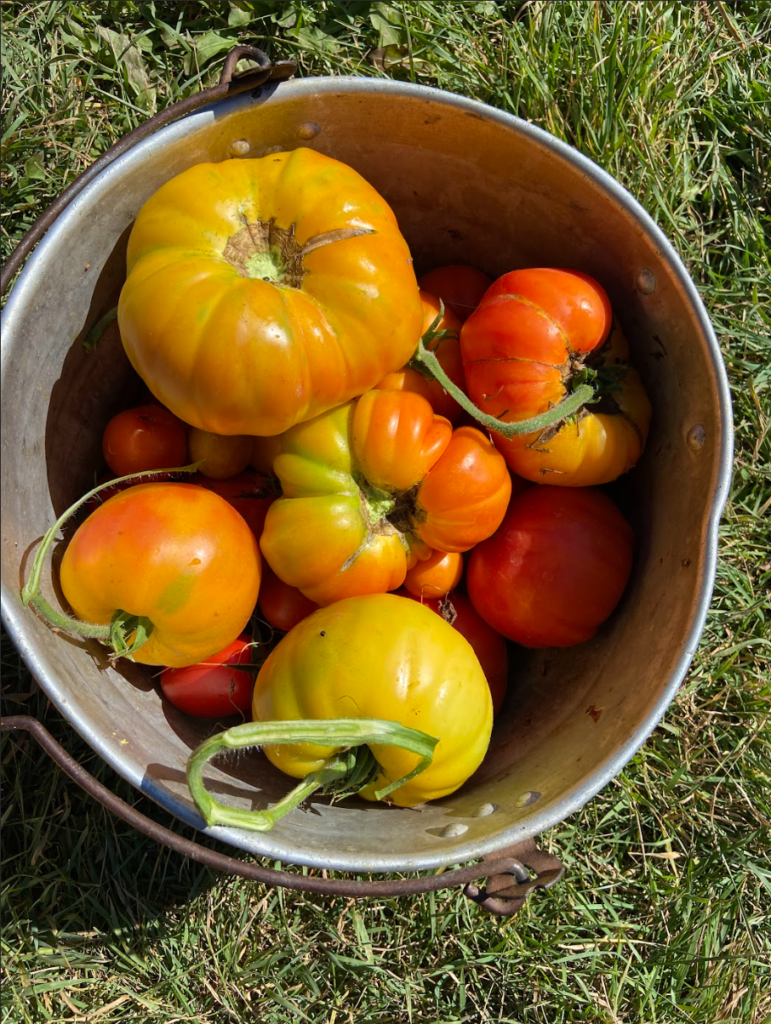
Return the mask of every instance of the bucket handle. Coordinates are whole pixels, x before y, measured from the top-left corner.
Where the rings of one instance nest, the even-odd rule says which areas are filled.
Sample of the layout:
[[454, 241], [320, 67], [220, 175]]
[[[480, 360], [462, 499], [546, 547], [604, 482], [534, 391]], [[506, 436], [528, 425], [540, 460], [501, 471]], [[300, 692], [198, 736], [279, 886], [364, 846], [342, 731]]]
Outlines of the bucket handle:
[[[67, 206], [99, 173], [134, 146], [167, 125], [205, 105], [250, 90], [257, 89], [269, 81], [282, 81], [296, 73], [296, 60], [273, 61], [261, 50], [251, 45], [237, 45], [228, 52], [218, 83], [176, 102], [143, 122], [111, 146], [71, 183], [34, 223], [22, 238], [3, 266], [0, 276], [0, 295], [4, 294], [27, 256]], [[236, 65], [243, 59], [253, 60], [258, 66], [240, 74], [235, 73]]]
[[[67, 775], [111, 813], [161, 845], [213, 869], [272, 886], [329, 896], [340, 896], [358, 898], [415, 895], [452, 888], [463, 884], [466, 896], [496, 916], [509, 916], [517, 912], [534, 889], [552, 887], [563, 877], [564, 867], [557, 857], [538, 848], [531, 838], [484, 857], [481, 863], [419, 878], [372, 881], [327, 878], [296, 874], [237, 859], [187, 839], [154, 821], [124, 801], [96, 779], [59, 744], [41, 722], [32, 715], [0, 717], [0, 731], [25, 731], [31, 734], [44, 750]], [[475, 882], [486, 879], [486, 888], [480, 888]], [[531, 878], [528, 867], [536, 874]]]

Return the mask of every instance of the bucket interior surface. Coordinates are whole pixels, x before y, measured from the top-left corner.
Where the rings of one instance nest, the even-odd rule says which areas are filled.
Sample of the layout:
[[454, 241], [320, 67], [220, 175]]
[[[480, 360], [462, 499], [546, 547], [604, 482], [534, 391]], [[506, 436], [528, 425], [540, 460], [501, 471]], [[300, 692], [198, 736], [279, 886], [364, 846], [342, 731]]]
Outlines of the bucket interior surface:
[[[573, 812], [616, 775], [658, 722], [682, 679], [697, 643], [712, 585], [716, 525], [725, 495], [730, 434], [726, 385], [709, 324], [686, 273], [659, 231], [622, 188], [568, 148], [521, 121], [435, 90], [370, 81], [310, 78], [220, 103], [163, 130], [125, 155], [99, 176], [57, 221], [28, 263], [5, 308], [3, 347], [3, 573], [6, 621], [31, 670], [73, 725], [112, 766], [178, 817], [201, 826], [185, 784], [185, 761], [212, 725], [188, 718], [163, 702], [153, 672], [127, 663], [111, 669], [101, 648], [55, 635], [18, 601], [21, 581], [37, 542], [61, 512], [92, 484], [104, 426], [117, 409], [133, 405], [141, 393], [113, 325], [91, 353], [81, 343], [86, 332], [116, 301], [124, 275], [127, 234], [140, 206], [164, 181], [197, 161], [226, 159], [234, 142], [248, 143], [248, 157], [307, 144], [358, 169], [391, 203], [419, 272], [453, 262], [475, 265], [493, 276], [518, 267], [541, 265], [577, 268], [596, 277], [607, 290], [655, 408], [646, 454], [631, 474], [606, 489], [633, 524], [637, 543], [633, 576], [620, 605], [594, 639], [575, 648], [513, 652], [509, 693], [483, 766], [457, 794], [418, 809], [405, 810], [353, 800], [336, 805], [315, 799], [264, 835], [214, 828], [229, 844], [292, 863], [360, 871], [406, 871], [468, 860], [533, 835]], [[265, 807], [287, 791], [289, 781], [258, 754], [208, 768], [210, 790], [237, 807]]]

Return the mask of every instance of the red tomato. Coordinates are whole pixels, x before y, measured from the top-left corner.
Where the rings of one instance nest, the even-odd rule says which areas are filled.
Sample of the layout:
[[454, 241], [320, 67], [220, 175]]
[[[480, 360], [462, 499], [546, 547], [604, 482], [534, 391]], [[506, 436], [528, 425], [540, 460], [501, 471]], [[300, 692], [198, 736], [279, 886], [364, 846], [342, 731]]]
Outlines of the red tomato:
[[492, 278], [483, 272], [473, 267], [464, 265], [447, 265], [430, 271], [419, 279], [419, 287], [439, 297], [453, 314], [464, 322], [476, 308], [485, 292], [492, 283]]
[[219, 717], [237, 714], [249, 716], [255, 675], [253, 671], [233, 667], [251, 664], [253, 648], [251, 637], [242, 633], [238, 638], [202, 663], [182, 668], [165, 668], [161, 674], [161, 688], [166, 699], [180, 711], [195, 717]]
[[275, 479], [253, 470], [246, 470], [226, 480], [214, 480], [197, 473], [187, 480], [218, 494], [240, 513], [258, 540], [262, 533], [268, 509], [279, 494]]
[[[504, 701], [508, 685], [509, 663], [506, 639], [489, 625], [474, 608], [468, 597], [456, 590], [442, 599], [424, 599], [420, 602], [442, 617], [465, 638], [474, 650], [487, 679], [493, 703], [493, 714], [498, 714]], [[397, 594], [420, 601], [421, 599], [401, 589]]]
[[287, 632], [320, 606], [303, 595], [300, 590], [285, 583], [265, 564], [259, 599], [259, 606], [264, 618], [273, 628]]
[[106, 462], [116, 476], [123, 476], [148, 470], [179, 467], [188, 464], [188, 426], [160, 404], [148, 404], [120, 412], [110, 420], [103, 433], [103, 453]]
[[586, 488], [565, 488], [546, 485], [530, 487], [512, 500], [499, 531], [473, 549], [466, 571], [468, 594], [475, 608], [492, 627], [513, 641], [530, 648], [571, 646], [588, 640], [612, 612], [626, 587], [632, 567], [633, 531], [614, 504], [602, 491]]

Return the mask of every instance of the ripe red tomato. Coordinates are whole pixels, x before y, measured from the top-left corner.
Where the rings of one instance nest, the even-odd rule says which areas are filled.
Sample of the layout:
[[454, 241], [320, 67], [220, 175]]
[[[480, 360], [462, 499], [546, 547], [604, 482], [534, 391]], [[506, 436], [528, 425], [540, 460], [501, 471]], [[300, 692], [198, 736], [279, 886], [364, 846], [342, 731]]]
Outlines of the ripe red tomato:
[[496, 630], [517, 643], [530, 648], [573, 646], [589, 639], [612, 612], [626, 587], [632, 567], [633, 531], [611, 499], [597, 489], [532, 486], [513, 499], [498, 531], [473, 549], [466, 571], [468, 594], [476, 610]]
[[287, 632], [319, 607], [316, 603], [304, 596], [300, 590], [285, 583], [265, 564], [263, 568], [263, 575], [259, 598], [259, 607], [265, 620], [275, 629]]
[[484, 620], [475, 609], [468, 597], [456, 590], [441, 599], [421, 599], [402, 589], [397, 594], [417, 600], [445, 619], [466, 639], [473, 649], [486, 676], [493, 704], [493, 714], [497, 715], [503, 704], [508, 686], [509, 664], [507, 640]]
[[103, 452], [105, 460], [114, 474], [119, 477], [148, 470], [179, 467], [188, 464], [188, 426], [160, 404], [148, 404], [123, 411], [110, 420], [103, 433]]
[[258, 540], [262, 533], [268, 509], [280, 492], [274, 479], [259, 472], [248, 469], [226, 480], [215, 480], [198, 473], [187, 479], [187, 482], [196, 484], [218, 494], [240, 513]]
[[161, 688], [166, 699], [180, 711], [195, 717], [219, 717], [237, 714], [249, 716], [255, 675], [253, 671], [238, 668], [233, 666], [249, 665], [253, 658], [252, 640], [247, 634], [242, 634], [224, 648], [201, 663], [183, 668], [165, 668], [161, 674]]
[[464, 265], [447, 265], [430, 271], [419, 279], [419, 287], [439, 297], [451, 312], [463, 322], [467, 319], [476, 308], [485, 292], [492, 283], [492, 278], [483, 272], [473, 267]]

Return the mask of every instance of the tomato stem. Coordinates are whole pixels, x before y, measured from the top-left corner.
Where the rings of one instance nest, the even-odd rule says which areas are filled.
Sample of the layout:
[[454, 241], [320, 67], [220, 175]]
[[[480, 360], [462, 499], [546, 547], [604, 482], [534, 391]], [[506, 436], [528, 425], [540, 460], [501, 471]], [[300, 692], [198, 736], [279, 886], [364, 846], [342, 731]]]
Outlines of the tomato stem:
[[[330, 719], [258, 722], [244, 723], [204, 740], [191, 754], [187, 766], [187, 779], [191, 795], [207, 826], [224, 825], [262, 832], [271, 830], [278, 821], [314, 792], [323, 788], [356, 793], [372, 781], [372, 764], [377, 768], [367, 749], [370, 744], [398, 746], [418, 755], [420, 760], [410, 773], [376, 791], [376, 799], [382, 799], [424, 770], [431, 763], [437, 739], [396, 722], [373, 719]], [[225, 751], [265, 745], [292, 744], [312, 744], [340, 748], [323, 763], [320, 769], [310, 773], [292, 790], [268, 810], [252, 811], [229, 807], [216, 801], [206, 789], [203, 780], [203, 768], [210, 759]]]
[[76, 501], [61, 515], [43, 537], [34, 559], [29, 579], [25, 583], [21, 591], [22, 605], [32, 605], [42, 617], [53, 627], [69, 634], [84, 638], [98, 639], [110, 646], [118, 657], [134, 653], [148, 638], [152, 629], [152, 623], [144, 617], [132, 615], [121, 610], [117, 611], [110, 625], [83, 622], [54, 609], [40, 592], [41, 578], [46, 558], [57, 534], [68, 520], [88, 501], [101, 491], [112, 487], [117, 484], [152, 476], [195, 472], [201, 466], [199, 462], [188, 466], [148, 471], [131, 474], [99, 484]]
[[510, 422], [503, 421], [483, 412], [471, 400], [449, 377], [443, 369], [438, 359], [428, 346], [438, 336], [437, 328], [444, 313], [444, 306], [440, 303], [440, 311], [424, 336], [419, 340], [417, 349], [408, 365], [424, 375], [437, 381], [465, 411], [490, 430], [509, 438], [542, 430], [567, 418], [595, 399], [595, 390], [589, 383], [582, 383], [555, 406], [536, 416], [525, 420]]
[[93, 351], [107, 328], [117, 319], [118, 313], [118, 307], [116, 306], [107, 312], [88, 332], [83, 340], [82, 344], [87, 351]]

